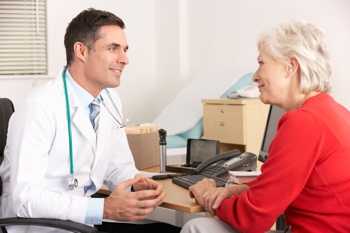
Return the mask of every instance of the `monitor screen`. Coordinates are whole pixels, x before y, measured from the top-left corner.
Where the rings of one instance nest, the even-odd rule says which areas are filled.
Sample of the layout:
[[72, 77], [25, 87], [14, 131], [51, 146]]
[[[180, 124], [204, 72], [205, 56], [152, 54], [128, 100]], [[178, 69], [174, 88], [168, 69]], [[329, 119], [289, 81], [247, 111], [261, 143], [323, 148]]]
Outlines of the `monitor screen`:
[[208, 159], [218, 154], [219, 152], [219, 143], [217, 140], [201, 139], [188, 139], [187, 145], [187, 149], [186, 164], [188, 164], [199, 163]]
[[268, 150], [272, 140], [274, 137], [277, 129], [277, 125], [279, 121], [279, 120], [285, 111], [277, 106], [271, 105], [269, 112], [265, 129], [264, 136], [259, 155], [259, 160], [263, 162], [267, 159], [268, 155]]

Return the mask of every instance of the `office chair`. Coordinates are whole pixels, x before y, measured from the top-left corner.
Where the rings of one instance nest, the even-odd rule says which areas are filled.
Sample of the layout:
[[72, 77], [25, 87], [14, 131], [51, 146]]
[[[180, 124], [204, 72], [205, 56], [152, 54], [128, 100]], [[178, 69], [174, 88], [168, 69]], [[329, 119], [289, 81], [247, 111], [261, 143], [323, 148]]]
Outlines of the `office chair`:
[[[0, 218], [0, 233], [7, 233], [6, 226], [23, 225], [28, 225], [48, 227], [55, 228], [72, 232], [79, 233], [96, 233], [101, 232], [94, 228], [84, 224], [74, 222], [67, 220], [52, 219], [42, 218], [22, 218], [18, 217], [8, 218]], [[10, 117], [14, 111], [14, 107], [11, 100], [4, 98], [0, 98], [0, 165], [3, 160], [4, 156], [4, 150], [6, 143], [8, 124]], [[1, 176], [0, 179], [0, 197], [3, 190]]]

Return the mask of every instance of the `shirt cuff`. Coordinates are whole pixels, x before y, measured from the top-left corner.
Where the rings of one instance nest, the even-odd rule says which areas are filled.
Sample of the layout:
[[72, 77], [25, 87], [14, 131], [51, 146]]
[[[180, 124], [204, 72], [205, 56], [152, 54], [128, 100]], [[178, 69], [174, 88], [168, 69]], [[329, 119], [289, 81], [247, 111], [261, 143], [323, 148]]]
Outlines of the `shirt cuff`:
[[88, 204], [86, 216], [85, 221], [86, 224], [93, 225], [98, 225], [102, 224], [103, 217], [104, 199], [105, 198], [90, 198]]

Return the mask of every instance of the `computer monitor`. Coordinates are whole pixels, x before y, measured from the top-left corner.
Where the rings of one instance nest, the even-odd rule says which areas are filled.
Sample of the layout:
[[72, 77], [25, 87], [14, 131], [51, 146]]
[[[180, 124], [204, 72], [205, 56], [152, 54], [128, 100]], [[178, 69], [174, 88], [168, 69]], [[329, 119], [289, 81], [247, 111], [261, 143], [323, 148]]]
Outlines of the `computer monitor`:
[[205, 139], [188, 139], [187, 141], [186, 166], [190, 166], [192, 165], [196, 166], [200, 163], [212, 157], [216, 156], [219, 152], [219, 141], [215, 140]]
[[277, 106], [271, 105], [268, 116], [266, 125], [263, 139], [260, 152], [259, 153], [258, 159], [263, 162], [267, 159], [268, 155], [268, 150], [277, 130], [277, 125], [281, 117], [285, 111]]

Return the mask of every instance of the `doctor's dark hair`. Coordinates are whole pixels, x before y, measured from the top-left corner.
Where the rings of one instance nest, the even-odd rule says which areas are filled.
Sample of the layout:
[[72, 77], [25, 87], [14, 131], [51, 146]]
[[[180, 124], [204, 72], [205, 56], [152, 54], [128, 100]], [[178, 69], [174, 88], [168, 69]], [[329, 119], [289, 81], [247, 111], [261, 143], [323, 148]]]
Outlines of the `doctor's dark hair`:
[[83, 11], [76, 16], [69, 24], [66, 30], [64, 41], [66, 51], [67, 67], [72, 63], [74, 56], [74, 44], [77, 42], [82, 42], [90, 49], [93, 44], [98, 38], [99, 29], [103, 26], [107, 26], [112, 25], [118, 26], [122, 29], [124, 29], [125, 25], [122, 19], [112, 13], [105, 11], [90, 8]]

